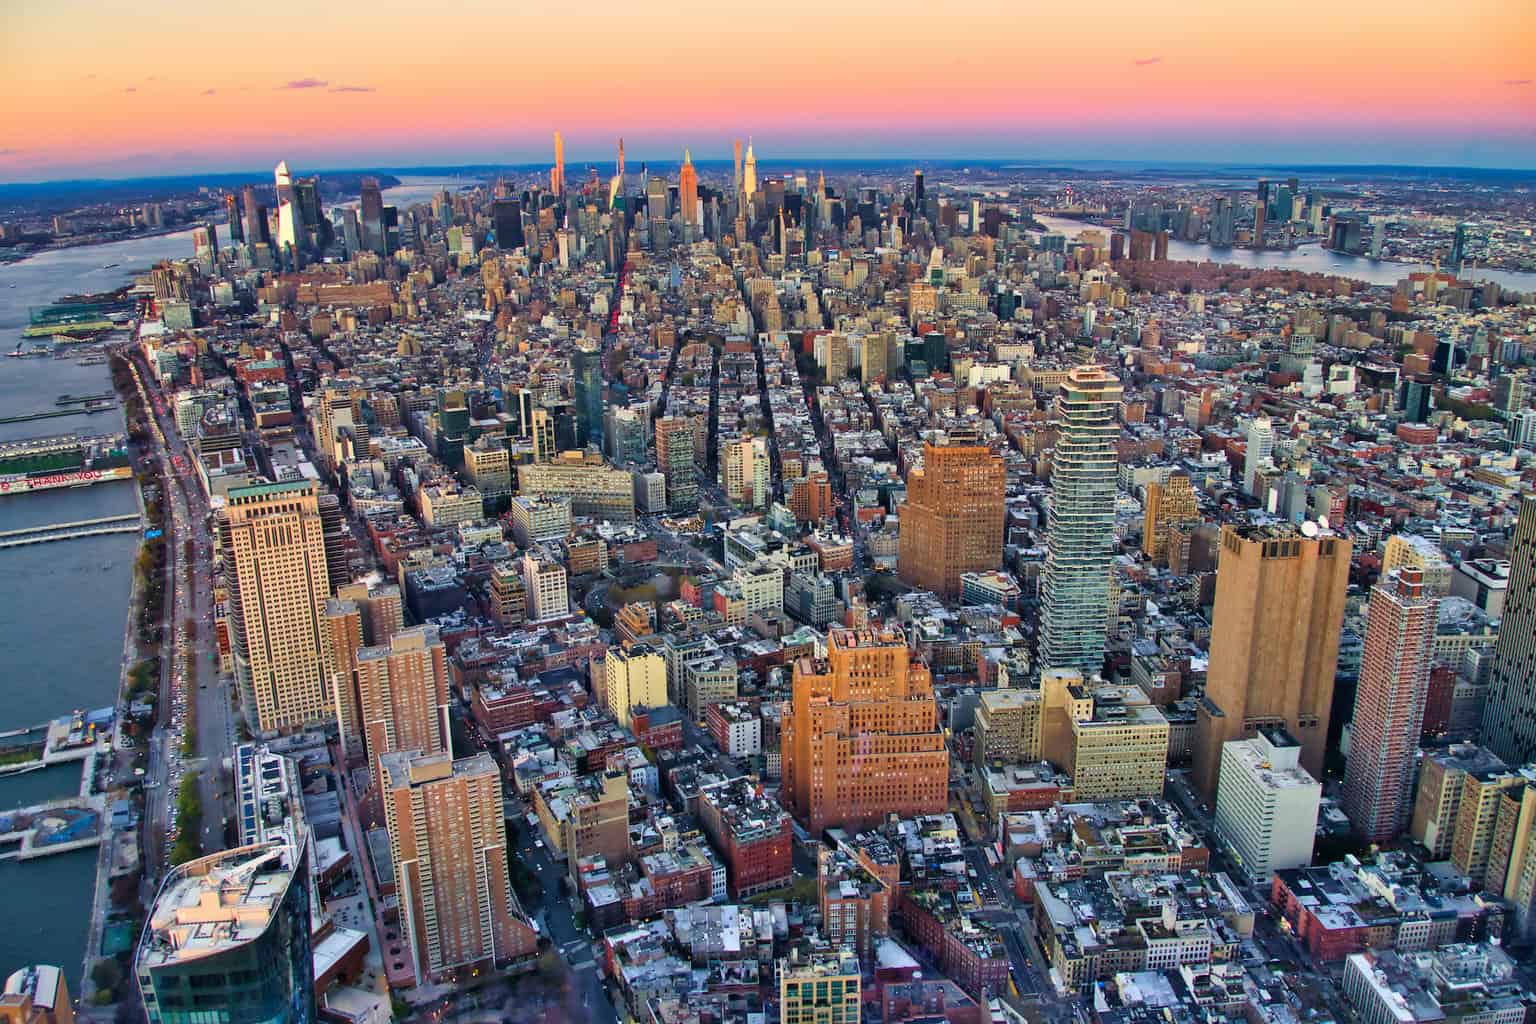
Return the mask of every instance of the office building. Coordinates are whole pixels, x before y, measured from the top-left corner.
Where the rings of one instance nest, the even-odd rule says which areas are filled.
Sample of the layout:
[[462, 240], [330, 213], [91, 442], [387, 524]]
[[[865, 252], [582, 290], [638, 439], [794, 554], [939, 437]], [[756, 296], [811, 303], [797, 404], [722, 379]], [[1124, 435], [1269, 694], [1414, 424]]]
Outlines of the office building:
[[491, 217], [494, 239], [497, 249], [507, 251], [523, 248], [525, 240], [520, 201], [516, 198], [508, 197], [493, 199], [491, 206]]
[[1223, 747], [1214, 818], [1215, 829], [1228, 845], [1240, 867], [1263, 886], [1276, 870], [1308, 866], [1311, 862], [1322, 791], [1321, 783], [1299, 766], [1300, 744], [1280, 726], [1261, 727], [1253, 739], [1228, 741]]
[[1429, 861], [1445, 860], [1450, 856], [1457, 828], [1461, 801], [1468, 775], [1483, 773], [1502, 773], [1507, 771], [1507, 765], [1487, 751], [1473, 744], [1460, 744], [1441, 750], [1425, 751], [1420, 761], [1419, 777], [1410, 827], [1411, 837], [1426, 849]]
[[528, 620], [536, 622], [564, 617], [570, 614], [567, 571], [565, 565], [551, 553], [540, 547], [534, 547], [525, 553], [521, 564]]
[[455, 761], [449, 753], [421, 754], [401, 750], [380, 757], [385, 814], [396, 881], [404, 955], [419, 983], [454, 980], [460, 973], [505, 964], [535, 953], [537, 937], [511, 892], [500, 770], [488, 752]]
[[1340, 987], [1350, 1012], [1348, 1019], [1357, 1024], [1521, 1024], [1529, 1018], [1512, 958], [1495, 944], [1456, 943], [1439, 949], [1412, 952], [1377, 949], [1352, 953], [1346, 959]]
[[149, 1024], [203, 1024], [211, 1019], [244, 1024], [310, 1024], [317, 1020], [311, 941], [310, 868], [303, 849], [277, 841], [244, 846], [203, 857], [171, 869], [151, 906], [133, 965]]
[[1359, 836], [1376, 843], [1391, 840], [1409, 823], [1416, 756], [1421, 734], [1431, 665], [1431, 645], [1436, 629], [1439, 599], [1425, 592], [1422, 572], [1412, 567], [1396, 570], [1372, 589], [1343, 790], [1343, 807]]
[[1044, 667], [1076, 667], [1088, 676], [1102, 671], [1109, 612], [1109, 586], [1115, 536], [1117, 408], [1124, 393], [1119, 381], [1099, 366], [1082, 366], [1071, 369], [1061, 387], [1057, 408], [1061, 434], [1052, 457], [1047, 535], [1048, 551], [1041, 584], [1040, 661]]
[[1314, 536], [1284, 524], [1225, 526], [1221, 533], [1206, 693], [1197, 710], [1193, 781], [1209, 799], [1215, 795], [1223, 743], [1254, 736], [1260, 725], [1282, 725], [1301, 745], [1300, 766], [1321, 780], [1350, 565], [1350, 541], [1323, 531]]
[[780, 1020], [785, 1024], [860, 1024], [862, 1004], [862, 984], [859, 960], [851, 950], [841, 949], [836, 951], [812, 951], [799, 958], [780, 958], [776, 965], [779, 993]]
[[[591, 451], [564, 451], [547, 461], [517, 466], [519, 490], [522, 495], [569, 498], [572, 516], [623, 523], [633, 522], [635, 515], [633, 481], [630, 473], [611, 467], [599, 452]], [[535, 410], [536, 423], [544, 410]]]
[[603, 378], [601, 349], [583, 346], [577, 348], [571, 359], [574, 388], [577, 429], [577, 446], [582, 448], [601, 444], [603, 419]]
[[520, 495], [512, 499], [509, 508], [509, 516], [514, 540], [520, 547], [527, 548], [546, 542], [563, 540], [570, 532], [572, 524], [571, 499], [567, 497], [552, 497], [528, 495]]
[[1451, 592], [1452, 582], [1452, 570], [1438, 546], [1431, 539], [1411, 534], [1394, 534], [1387, 538], [1382, 557], [1381, 578], [1385, 579], [1392, 571], [1403, 568], [1415, 568], [1421, 571], [1425, 593], [1443, 597]]
[[355, 655], [361, 721], [368, 759], [377, 774], [378, 759], [384, 754], [397, 751], [413, 751], [423, 754], [451, 753], [449, 721], [449, 685], [446, 647], [441, 640], [436, 626], [420, 625], [393, 634], [386, 645], [362, 647]]
[[872, 627], [854, 630], [833, 628], [828, 634], [826, 658], [802, 658], [793, 665], [791, 708], [782, 725], [783, 795], [793, 813], [807, 824], [813, 835], [830, 826], [857, 828], [881, 821], [887, 813], [909, 815], [942, 812], [947, 802], [948, 756], [937, 723], [931, 678], [927, 667], [913, 657], [900, 628]]
[[684, 225], [699, 226], [702, 222], [698, 193], [698, 179], [697, 172], [691, 161], [691, 153], [686, 149], [679, 180], [680, 219]]
[[655, 443], [658, 468], [664, 477], [668, 510], [677, 513], [694, 512], [698, 507], [698, 490], [695, 466], [694, 438], [692, 425], [688, 420], [669, 416], [657, 420], [655, 426]]
[[1494, 651], [1487, 702], [1484, 706], [1482, 743], [1491, 751], [1511, 764], [1536, 761], [1536, 493], [1522, 496], [1518, 518], [1509, 550], [1510, 565], [1502, 621]]
[[278, 206], [278, 232], [276, 242], [278, 249], [285, 254], [285, 260], [296, 259], [296, 254], [304, 248], [306, 239], [303, 213], [297, 198], [289, 170], [285, 160], [276, 165], [274, 173], [275, 187]]
[[1142, 552], [1157, 566], [1167, 566], [1170, 529], [1177, 527], [1187, 527], [1200, 521], [1197, 499], [1187, 473], [1175, 472], [1164, 482], [1151, 482], [1146, 485], [1143, 518]]
[[[1086, 678], [1076, 668], [1055, 668], [1041, 672], [1038, 756], [1070, 775], [1075, 799], [1088, 801], [1161, 797], [1169, 750], [1170, 725], [1139, 687], [1106, 684], [1100, 677]], [[1028, 747], [1031, 737], [1021, 732], [1019, 742], [1027, 760], [1035, 760]], [[1020, 728], [1029, 728], [1029, 715], [1025, 709]]]
[[912, 469], [907, 476], [907, 500], [900, 510], [898, 571], [902, 581], [952, 599], [960, 594], [962, 574], [996, 570], [1002, 557], [1006, 473], [1003, 460], [970, 434], [952, 434], [945, 445], [925, 443], [922, 467]]
[[316, 485], [309, 480], [231, 488], [217, 527], [230, 577], [230, 603], [236, 680], [251, 727], [259, 732], [286, 731], [334, 719], [330, 637], [323, 615], [330, 595], [322, 519], [318, 509]]
[[698, 796], [699, 818], [705, 834], [726, 863], [729, 895], [733, 899], [743, 899], [789, 885], [793, 879], [793, 831], [790, 817], [776, 800], [764, 794], [761, 788], [743, 776], [703, 788]]
[[641, 642], [633, 645], [627, 650], [621, 647], [609, 648], [603, 659], [606, 703], [617, 721], [627, 729], [632, 727], [632, 713], [635, 708], [657, 708], [668, 704], [666, 663], [660, 652], [647, 643]]

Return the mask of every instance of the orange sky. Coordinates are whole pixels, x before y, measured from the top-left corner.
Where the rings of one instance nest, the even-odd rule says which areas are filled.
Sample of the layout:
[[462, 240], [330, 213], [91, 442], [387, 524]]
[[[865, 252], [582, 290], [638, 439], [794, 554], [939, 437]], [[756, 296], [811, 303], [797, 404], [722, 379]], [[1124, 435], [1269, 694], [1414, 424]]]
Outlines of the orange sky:
[[548, 160], [550, 132], [563, 129], [569, 160], [610, 159], [615, 135], [626, 135], [631, 156], [673, 159], [686, 143], [702, 158], [728, 158], [731, 137], [752, 133], [761, 157], [866, 156], [1272, 160], [1536, 166], [1536, 4], [1529, 0], [1470, 0], [1456, 5], [1302, 0], [1282, 5], [1112, 0], [1091, 4], [885, 2], [880, 4], [722, 4], [685, 0], [650, 12], [642, 5], [461, 2], [437, 5], [389, 0], [267, 0], [253, 5], [161, 0], [3, 0], [0, 17], [0, 180], [267, 166], [282, 155], [297, 167]]

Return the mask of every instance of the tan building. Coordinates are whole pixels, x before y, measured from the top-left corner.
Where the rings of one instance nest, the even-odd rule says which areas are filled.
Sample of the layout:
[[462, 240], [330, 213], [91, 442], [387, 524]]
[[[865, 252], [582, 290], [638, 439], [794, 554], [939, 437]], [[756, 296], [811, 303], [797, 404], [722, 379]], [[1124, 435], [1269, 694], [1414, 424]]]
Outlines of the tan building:
[[1443, 553], [1433, 541], [1421, 536], [1405, 534], [1394, 534], [1387, 539], [1383, 554], [1380, 577], [1385, 580], [1393, 570], [1410, 567], [1420, 569], [1423, 573], [1424, 587], [1431, 593], [1442, 597], [1450, 594], [1453, 572]]
[[749, 508], [764, 508], [768, 505], [771, 481], [769, 455], [766, 443], [761, 437], [740, 437], [720, 444], [719, 460], [721, 485], [730, 501]]
[[1198, 710], [1193, 779], [1208, 799], [1214, 799], [1223, 745], [1228, 741], [1254, 737], [1259, 726], [1279, 723], [1302, 744], [1301, 765], [1312, 777], [1321, 779], [1350, 563], [1350, 541], [1329, 535], [1307, 537], [1290, 525], [1272, 526], [1224, 527], [1221, 536], [1206, 695]]
[[1161, 566], [1167, 565], [1168, 559], [1170, 527], [1185, 526], [1199, 521], [1198, 503], [1187, 473], [1175, 473], [1164, 483], [1154, 482], [1147, 484], [1143, 520], [1142, 550], [1154, 564]]
[[510, 452], [504, 443], [491, 443], [483, 436], [477, 443], [464, 449], [464, 465], [466, 474], [485, 499], [497, 501], [512, 493], [512, 480]]
[[539, 785], [534, 793], [534, 808], [546, 835], [558, 855], [567, 861], [572, 876], [580, 860], [601, 855], [611, 868], [629, 860], [628, 773], [615, 768], [598, 775], [559, 778]]
[[1489, 752], [1474, 745], [1456, 745], [1448, 749], [1426, 751], [1421, 760], [1418, 785], [1410, 826], [1410, 835], [1427, 850], [1429, 861], [1446, 860], [1451, 854], [1459, 817], [1461, 800], [1469, 773], [1504, 771], [1506, 766]]
[[517, 469], [520, 494], [538, 497], [564, 497], [571, 501], [571, 515], [624, 523], [633, 522], [635, 515], [633, 481], [630, 473], [610, 466], [600, 453], [593, 451], [565, 451], [548, 461], [521, 465]]
[[977, 765], [1006, 764], [1039, 760], [1043, 704], [1040, 689], [1020, 689], [987, 690], [981, 694], [975, 718], [974, 758]]
[[423, 522], [430, 526], [437, 527], [453, 526], [462, 523], [472, 523], [484, 518], [484, 507], [483, 498], [479, 490], [472, 486], [460, 488], [452, 484], [424, 486], [417, 491], [417, 498]]
[[776, 971], [779, 984], [780, 1021], [784, 1024], [859, 1024], [862, 1005], [861, 971], [858, 957], [847, 948], [836, 951], [812, 951], [805, 960], [782, 958], [777, 961]]
[[782, 722], [783, 793], [792, 811], [816, 834], [828, 826], [858, 828], [880, 821], [888, 812], [906, 816], [943, 811], [947, 804], [948, 756], [938, 725], [931, 678], [927, 667], [913, 658], [901, 629], [891, 627], [855, 629], [834, 628], [828, 634], [826, 659], [801, 658], [793, 667], [791, 710]]
[[[393, 636], [387, 645], [363, 647], [356, 654], [356, 669], [361, 719], [368, 758], [378, 774], [377, 763], [383, 754], [399, 751], [412, 751], [425, 755], [451, 752], [450, 741], [447, 652], [435, 626], [420, 625], [402, 631]], [[382, 793], [383, 781], [380, 774], [377, 780]]]
[[367, 644], [365, 619], [356, 599], [338, 597], [328, 600], [325, 607], [325, 620], [331, 650], [329, 694], [337, 723], [343, 751], [349, 759], [355, 759], [363, 754], [362, 719], [358, 701], [356, 673], [356, 653]]
[[652, 708], [666, 706], [668, 702], [666, 662], [660, 652], [648, 643], [640, 642], [627, 649], [620, 647], [610, 648], [604, 658], [604, 677], [607, 705], [617, 721], [627, 729], [631, 728], [632, 710], [638, 707]]
[[1071, 775], [1074, 798], [1085, 802], [1162, 796], [1169, 746], [1169, 724], [1139, 687], [1110, 685], [1099, 681], [1086, 681], [1076, 669], [1050, 669], [1041, 674], [1042, 719], [1040, 756]]
[[1488, 889], [1499, 894], [1514, 907], [1517, 941], [1528, 941], [1536, 931], [1536, 767], [1524, 769], [1525, 783], [1504, 788], [1500, 793], [1494, 835], [1491, 847], [1485, 884]]
[[523, 578], [515, 565], [509, 562], [501, 562], [492, 566], [489, 587], [492, 603], [492, 614], [498, 624], [505, 627], [520, 625], [527, 620], [527, 599]]
[[58, 966], [38, 965], [15, 970], [8, 978], [0, 998], [0, 1024], [72, 1024], [75, 1019], [64, 973]]
[[521, 564], [528, 620], [541, 621], [565, 617], [570, 614], [567, 573], [565, 566], [548, 552], [536, 548], [526, 553]]
[[384, 783], [384, 804], [399, 901], [402, 936], [417, 983], [452, 980], [462, 972], [507, 963], [535, 953], [537, 937], [514, 898], [509, 881], [502, 789], [498, 767], [487, 752], [456, 761], [447, 753], [421, 755], [403, 751], [383, 755], [379, 762]]
[[960, 594], [962, 574], [996, 569], [1002, 558], [1006, 473], [1003, 460], [977, 441], [973, 434], [952, 433], [946, 445], [925, 444], [923, 466], [907, 473], [907, 499], [900, 512], [899, 575], [904, 582], [952, 599]]
[[1488, 869], [1493, 847], [1501, 798], [1506, 790], [1525, 786], [1527, 781], [1520, 773], [1506, 768], [1466, 773], [1463, 778], [1450, 859], [1453, 865], [1476, 885], [1484, 885], [1488, 880]]
[[322, 524], [318, 509], [316, 485], [310, 480], [232, 488], [219, 522], [219, 537], [231, 578], [230, 599], [236, 681], [251, 725], [259, 732], [287, 731], [335, 719], [331, 670], [332, 643], [323, 615], [330, 595]]

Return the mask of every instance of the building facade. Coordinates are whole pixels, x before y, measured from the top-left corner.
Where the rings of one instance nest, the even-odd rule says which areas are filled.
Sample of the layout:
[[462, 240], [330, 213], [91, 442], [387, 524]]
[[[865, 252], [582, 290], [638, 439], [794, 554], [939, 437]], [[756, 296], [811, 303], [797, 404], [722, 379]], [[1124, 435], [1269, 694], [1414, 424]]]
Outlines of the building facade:
[[1002, 556], [1006, 475], [1003, 460], [977, 441], [974, 435], [954, 434], [944, 446], [925, 442], [923, 465], [907, 473], [907, 500], [900, 512], [898, 572], [904, 582], [951, 599], [960, 595], [962, 574], [996, 569]]

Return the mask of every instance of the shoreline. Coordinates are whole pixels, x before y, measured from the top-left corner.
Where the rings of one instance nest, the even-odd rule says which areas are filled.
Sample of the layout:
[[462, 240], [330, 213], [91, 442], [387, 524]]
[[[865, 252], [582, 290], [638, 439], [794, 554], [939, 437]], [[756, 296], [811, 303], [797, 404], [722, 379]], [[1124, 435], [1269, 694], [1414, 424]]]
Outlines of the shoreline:
[[134, 233], [119, 237], [107, 236], [94, 236], [76, 241], [72, 241], [49, 245], [29, 252], [18, 258], [12, 259], [0, 255], [0, 270], [10, 266], [20, 265], [35, 257], [52, 253], [142, 240], [168, 236], [190, 231], [202, 224], [199, 222]]

